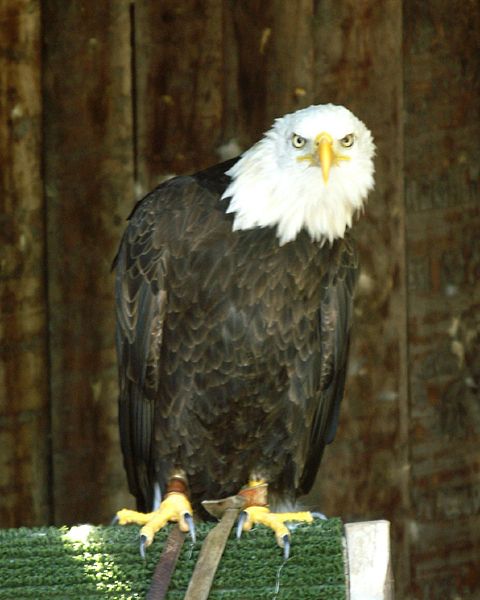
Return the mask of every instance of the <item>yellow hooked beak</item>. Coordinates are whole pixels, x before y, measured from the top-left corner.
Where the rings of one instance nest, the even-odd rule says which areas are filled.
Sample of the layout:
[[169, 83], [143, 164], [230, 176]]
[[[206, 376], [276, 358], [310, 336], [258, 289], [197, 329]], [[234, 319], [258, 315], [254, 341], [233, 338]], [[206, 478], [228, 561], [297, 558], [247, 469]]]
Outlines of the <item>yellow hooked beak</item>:
[[333, 139], [327, 132], [321, 132], [315, 139], [315, 146], [321, 167], [324, 182], [327, 184], [331, 166], [335, 158], [335, 154], [333, 148]]
[[[297, 161], [307, 161], [313, 165], [320, 165], [322, 172], [324, 183], [328, 182], [331, 166], [336, 165], [341, 161], [346, 161], [350, 160], [350, 156], [344, 155], [334, 150], [334, 141], [331, 135], [325, 132], [322, 132], [315, 137], [313, 153], [309, 153], [297, 157]], [[339, 141], [342, 143], [343, 139]]]

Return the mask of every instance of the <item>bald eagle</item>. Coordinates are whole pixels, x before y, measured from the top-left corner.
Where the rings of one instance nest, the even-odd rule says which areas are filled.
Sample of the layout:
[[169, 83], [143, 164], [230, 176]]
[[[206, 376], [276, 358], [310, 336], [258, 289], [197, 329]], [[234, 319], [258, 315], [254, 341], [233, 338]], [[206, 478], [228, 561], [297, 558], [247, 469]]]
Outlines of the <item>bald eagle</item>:
[[[261, 140], [239, 157], [190, 176], [178, 176], [163, 183], [134, 206], [116, 258], [117, 346], [120, 384], [119, 411], [121, 443], [129, 485], [141, 511], [157, 509], [161, 515], [152, 526], [136, 511], [118, 511], [119, 521], [143, 523], [142, 536], [148, 546], [159, 527], [169, 520], [178, 520], [184, 530], [193, 511], [200, 511], [201, 500], [236, 494], [239, 490], [268, 485], [268, 501], [291, 502], [311, 489], [326, 445], [334, 440], [345, 381], [357, 260], [349, 229], [373, 185], [374, 142], [368, 128], [346, 108], [329, 104], [312, 106], [277, 119]], [[249, 520], [263, 522], [252, 505]], [[286, 539], [283, 529], [276, 539]]]

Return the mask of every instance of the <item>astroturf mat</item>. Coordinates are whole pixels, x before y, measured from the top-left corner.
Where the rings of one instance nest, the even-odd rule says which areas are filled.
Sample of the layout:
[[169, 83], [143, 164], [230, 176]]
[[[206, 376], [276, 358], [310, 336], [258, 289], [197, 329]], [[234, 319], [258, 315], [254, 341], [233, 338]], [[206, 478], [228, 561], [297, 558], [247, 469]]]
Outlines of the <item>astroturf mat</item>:
[[[131, 599], [144, 598], [149, 588], [153, 573], [170, 528], [158, 533], [144, 560], [139, 555], [139, 530], [137, 526], [122, 526], [102, 527], [83, 525], [70, 528], [27, 528], [0, 530], [0, 598], [9, 600], [70, 599], [87, 600], [91, 598]], [[293, 532], [290, 559], [285, 563], [271, 531], [260, 525], [237, 540], [232, 532], [217, 572], [209, 598], [213, 600], [346, 600], [342, 537], [343, 527], [339, 518], [325, 521], [316, 520], [313, 525], [298, 525]], [[186, 538], [167, 596], [167, 600], [181, 600], [185, 593], [204, 538], [213, 525], [200, 523], [197, 527], [197, 541], [194, 545]]]

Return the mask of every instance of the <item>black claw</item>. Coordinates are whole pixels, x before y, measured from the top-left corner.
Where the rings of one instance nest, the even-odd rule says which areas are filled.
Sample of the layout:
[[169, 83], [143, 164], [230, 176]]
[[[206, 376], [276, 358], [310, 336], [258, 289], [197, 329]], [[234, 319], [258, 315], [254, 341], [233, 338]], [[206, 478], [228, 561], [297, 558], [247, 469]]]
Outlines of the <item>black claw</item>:
[[142, 534], [140, 537], [140, 544], [139, 548], [141, 557], [144, 559], [146, 558], [145, 552], [147, 545], [147, 536], [146, 536]]
[[110, 525], [113, 526], [118, 524], [119, 520], [119, 519], [118, 515], [115, 515], [111, 521]]
[[236, 535], [237, 539], [240, 539], [242, 535], [243, 529], [244, 524], [247, 518], [247, 513], [244, 511], [242, 511], [239, 516], [236, 531]]
[[287, 561], [289, 557], [290, 553], [290, 541], [289, 537], [286, 533], [282, 538], [283, 544], [283, 552], [284, 560]]
[[322, 520], [328, 520], [328, 519], [325, 514], [324, 514], [320, 512], [311, 512], [312, 517], [314, 518], [318, 518]]
[[192, 542], [195, 543], [196, 541], [196, 532], [193, 518], [191, 514], [189, 513], [184, 513], [184, 518], [188, 526], [188, 527]]

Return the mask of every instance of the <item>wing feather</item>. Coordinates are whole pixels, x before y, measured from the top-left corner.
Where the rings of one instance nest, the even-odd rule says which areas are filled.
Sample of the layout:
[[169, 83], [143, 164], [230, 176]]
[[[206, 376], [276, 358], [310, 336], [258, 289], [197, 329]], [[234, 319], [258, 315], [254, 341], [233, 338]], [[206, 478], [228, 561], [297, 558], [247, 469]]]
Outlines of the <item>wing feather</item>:
[[320, 330], [320, 345], [315, 358], [310, 364], [312, 369], [310, 379], [305, 379], [306, 375], [299, 372], [299, 377], [304, 376], [304, 382], [310, 387], [313, 379], [317, 392], [314, 402], [316, 407], [313, 416], [305, 461], [299, 487], [299, 493], [308, 493], [314, 482], [325, 446], [333, 441], [338, 425], [340, 405], [344, 392], [353, 308], [353, 297], [357, 276], [357, 259], [352, 242], [348, 238], [341, 243], [341, 252], [334, 256], [324, 279], [324, 291], [318, 314], [318, 319]]
[[154, 452], [154, 429], [156, 405], [159, 397], [158, 392], [162, 342], [167, 304], [170, 300], [168, 293], [168, 273], [171, 244], [166, 242], [173, 236], [171, 214], [182, 214], [177, 208], [185, 197], [193, 193], [192, 189], [201, 190], [188, 178], [178, 178], [160, 186], [135, 206], [115, 260], [117, 321], [116, 340], [119, 368], [119, 419], [121, 444], [130, 490], [136, 496], [139, 509], [150, 511], [155, 477]]

